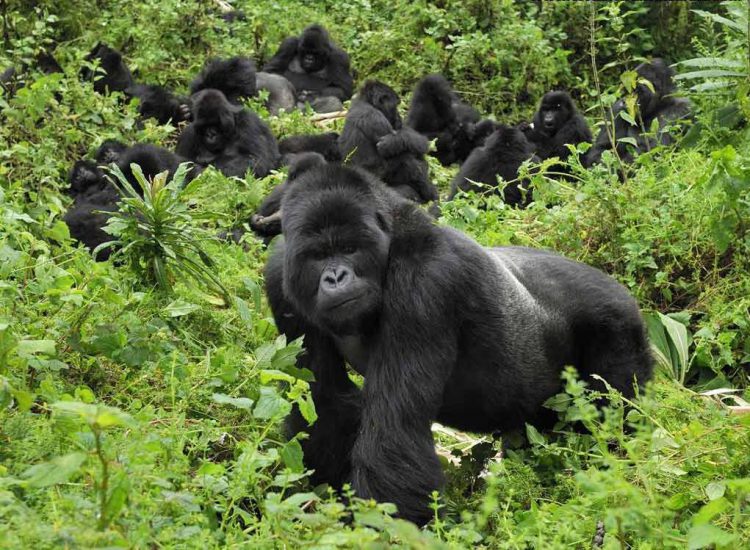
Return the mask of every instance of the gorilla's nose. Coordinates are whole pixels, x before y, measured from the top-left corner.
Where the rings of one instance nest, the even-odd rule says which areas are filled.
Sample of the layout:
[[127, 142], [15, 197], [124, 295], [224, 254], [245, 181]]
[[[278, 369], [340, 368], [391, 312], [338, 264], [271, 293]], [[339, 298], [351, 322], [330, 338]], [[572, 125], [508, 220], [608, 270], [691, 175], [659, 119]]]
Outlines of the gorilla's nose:
[[329, 268], [324, 271], [322, 278], [321, 285], [324, 291], [329, 292], [334, 292], [343, 290], [350, 282], [352, 278], [350, 270], [346, 267], [338, 266], [337, 267]]

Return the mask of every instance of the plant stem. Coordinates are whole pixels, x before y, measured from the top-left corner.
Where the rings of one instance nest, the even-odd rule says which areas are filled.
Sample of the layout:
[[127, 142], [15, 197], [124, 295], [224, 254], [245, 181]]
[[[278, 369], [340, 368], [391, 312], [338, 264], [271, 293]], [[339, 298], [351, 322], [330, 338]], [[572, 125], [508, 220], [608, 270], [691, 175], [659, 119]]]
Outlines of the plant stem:
[[108, 461], [104, 455], [101, 440], [101, 431], [97, 428], [93, 428], [95, 439], [96, 452], [102, 466], [101, 479], [99, 486], [100, 496], [100, 508], [98, 526], [98, 530], [103, 531], [106, 527], [108, 522], [106, 516], [106, 510], [108, 487]]

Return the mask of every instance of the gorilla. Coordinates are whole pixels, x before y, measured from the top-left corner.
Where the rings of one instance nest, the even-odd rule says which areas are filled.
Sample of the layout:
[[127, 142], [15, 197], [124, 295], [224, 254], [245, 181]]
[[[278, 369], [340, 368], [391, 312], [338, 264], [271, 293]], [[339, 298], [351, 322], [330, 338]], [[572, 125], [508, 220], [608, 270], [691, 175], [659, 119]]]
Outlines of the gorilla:
[[288, 37], [283, 41], [278, 50], [263, 68], [264, 72], [279, 74], [289, 80], [296, 90], [298, 101], [311, 104], [314, 110], [321, 112], [330, 112], [342, 109], [342, 102], [352, 97], [353, 81], [350, 69], [349, 55], [332, 42], [326, 29], [320, 25], [315, 24], [306, 28], [300, 37]]
[[451, 184], [450, 200], [460, 191], [485, 191], [485, 188], [476, 184], [484, 184], [496, 190], [498, 176], [508, 183], [503, 191], [503, 201], [512, 206], [526, 207], [531, 201], [532, 194], [525, 181], [517, 181], [519, 168], [523, 162], [530, 159], [534, 162], [539, 162], [539, 158], [534, 155], [534, 147], [526, 138], [520, 129], [501, 125], [486, 141], [485, 145], [474, 150], [456, 175]]
[[297, 106], [296, 91], [293, 85], [287, 79], [280, 75], [264, 72], [258, 72], [256, 75], [257, 88], [268, 92], [267, 108], [272, 115], [278, 115], [280, 111], [291, 112]]
[[336, 132], [327, 132], [327, 133], [312, 135], [300, 135], [292, 136], [282, 139], [279, 143], [279, 149], [281, 154], [285, 157], [305, 152], [316, 152], [323, 156], [327, 162], [337, 162], [343, 160], [338, 145], [339, 134]]
[[[85, 160], [80, 160], [75, 163], [69, 176], [70, 187], [67, 192], [77, 200], [99, 192], [109, 186], [106, 177], [106, 167], [113, 163], [117, 165], [130, 184], [139, 192], [141, 188], [132, 172], [131, 164], [138, 164], [147, 180], [162, 172], [167, 171], [169, 179], [173, 176], [180, 164], [188, 161], [166, 149], [150, 144], [136, 144], [129, 147], [115, 140], [106, 140], [98, 149], [96, 155], [96, 162]], [[200, 172], [199, 167], [194, 167], [186, 174], [186, 183], [192, 181]]]
[[435, 155], [441, 163], [446, 166], [456, 162], [463, 162], [475, 147], [481, 146], [488, 135], [494, 131], [495, 124], [491, 120], [480, 121], [480, 115], [474, 108], [461, 101], [446, 78], [439, 74], [432, 74], [423, 78], [416, 86], [409, 109], [406, 125], [425, 136], [430, 140], [437, 139]]
[[[115, 140], [107, 140], [98, 149], [96, 155], [96, 163], [85, 160], [76, 161], [69, 177], [70, 185], [68, 192], [75, 201], [64, 217], [72, 237], [82, 243], [92, 251], [102, 243], [112, 240], [112, 236], [103, 231], [109, 216], [105, 213], [117, 210], [120, 196], [116, 188], [108, 182], [106, 175], [106, 165], [104, 170], [99, 166], [115, 163], [135, 190], [140, 193], [142, 189], [132, 171], [131, 164], [138, 164], [146, 178], [150, 180], [159, 173], [167, 171], [169, 180], [173, 177], [180, 163], [187, 161], [164, 148], [149, 144], [136, 144], [129, 147]], [[194, 166], [187, 174], [185, 183], [192, 181], [201, 171]], [[107, 260], [112, 252], [107, 249], [97, 253], [97, 260]]]
[[187, 100], [176, 96], [170, 91], [163, 87], [158, 85], [134, 84], [126, 89], [125, 92], [129, 97], [135, 97], [139, 99], [139, 113], [142, 118], [153, 118], [160, 124], [165, 124], [169, 122], [176, 124], [187, 119], [185, 107]]
[[254, 113], [246, 108], [230, 103], [221, 91], [214, 89], [204, 89], [192, 96], [193, 110], [193, 122], [184, 129], [179, 138], [176, 150], [178, 154], [202, 166], [212, 165], [228, 176], [244, 177], [250, 168], [256, 177], [264, 177], [273, 169], [278, 167], [280, 158], [277, 143], [268, 126]]
[[33, 63], [22, 63], [20, 69], [12, 65], [6, 68], [0, 75], [0, 88], [7, 97], [13, 97], [18, 90], [26, 85], [25, 73], [35, 70], [40, 72], [45, 75], [57, 73], [62, 73], [63, 69], [53, 55], [46, 50], [42, 50], [36, 56]]
[[[676, 87], [672, 80], [675, 71], [662, 59], [656, 58], [650, 62], [639, 65], [636, 70], [639, 77], [649, 81], [653, 87], [653, 91], [643, 83], [638, 83], [636, 88], [637, 108], [636, 125], [632, 125], [618, 114], [626, 110], [625, 99], [618, 100], [612, 108], [610, 120], [606, 121], [594, 143], [585, 156], [584, 163], [587, 167], [600, 162], [603, 151], [612, 150], [610, 135], [614, 135], [618, 155], [624, 162], [631, 163], [636, 154], [648, 151], [658, 145], [670, 145], [674, 140], [667, 128], [680, 120], [689, 118], [692, 110], [690, 100], [673, 97]], [[635, 139], [635, 147], [619, 140], [626, 137]], [[655, 136], [650, 133], [654, 119], [659, 125]]]
[[[265, 270], [266, 292], [278, 329], [290, 340], [304, 335], [305, 353], [297, 357], [297, 367], [310, 369], [316, 380], [310, 384], [318, 418], [310, 428], [296, 410], [287, 421], [289, 435], [306, 430], [310, 436], [302, 442], [306, 467], [313, 470], [312, 483], [351, 484], [357, 496], [396, 503], [400, 516], [421, 525], [433, 518], [429, 496], [444, 483], [430, 428], [433, 420], [463, 430], [486, 433], [522, 428], [526, 422], [546, 427], [555, 415], [542, 404], [562, 389], [561, 373], [566, 365], [574, 365], [590, 386], [600, 391], [605, 386], [591, 375], [598, 375], [629, 398], [650, 377], [652, 364], [644, 323], [636, 303], [623, 286], [599, 270], [546, 251], [519, 247], [484, 248], [457, 230], [435, 224], [428, 214], [362, 170], [327, 164], [304, 172], [286, 192], [282, 201], [283, 242], [275, 246]], [[347, 377], [346, 362], [365, 378], [362, 390]]]
[[228, 59], [213, 59], [208, 61], [199, 75], [190, 83], [190, 92], [191, 96], [205, 89], [213, 89], [221, 91], [229, 102], [235, 104], [240, 104], [243, 99], [254, 97], [257, 93], [256, 70], [255, 63], [247, 57], [233, 57]]
[[402, 122], [398, 111], [399, 97], [393, 89], [381, 82], [372, 80], [366, 82], [352, 103], [347, 115], [339, 141], [340, 154], [352, 164], [363, 168], [380, 178], [404, 196], [418, 203], [424, 203], [438, 199], [438, 190], [429, 179], [428, 166], [424, 157], [430, 146], [426, 138], [410, 128], [402, 128]]
[[[522, 129], [527, 137], [536, 147], [536, 155], [542, 160], [557, 156], [562, 162], [568, 159], [570, 151], [565, 144], [576, 145], [582, 142], [591, 143], [592, 135], [584, 118], [577, 110], [569, 94], [563, 91], [550, 91], [543, 96], [540, 106], [534, 117], [532, 125], [523, 125]], [[559, 166], [557, 170], [565, 170], [565, 166]]]
[[314, 152], [297, 153], [290, 156], [288, 177], [286, 181], [274, 188], [271, 192], [263, 201], [257, 210], [252, 216], [249, 224], [254, 233], [263, 239], [267, 245], [274, 236], [281, 234], [281, 202], [287, 190], [300, 175], [314, 167], [326, 164], [326, 160], [321, 154]]
[[[87, 81], [94, 81], [93, 87], [96, 92], [104, 94], [117, 91], [123, 92], [135, 84], [132, 74], [122, 59], [122, 53], [99, 41], [84, 59], [88, 64], [80, 69], [80, 77]], [[101, 71], [96, 71], [89, 66], [98, 60]]]

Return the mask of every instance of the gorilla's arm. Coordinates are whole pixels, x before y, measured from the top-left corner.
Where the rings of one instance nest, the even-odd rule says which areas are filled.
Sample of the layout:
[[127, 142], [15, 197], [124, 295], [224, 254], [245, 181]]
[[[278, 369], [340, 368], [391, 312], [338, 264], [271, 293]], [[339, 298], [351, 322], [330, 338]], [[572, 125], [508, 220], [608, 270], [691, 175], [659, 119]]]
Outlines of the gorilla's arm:
[[342, 101], [350, 99], [353, 93], [353, 80], [350, 68], [350, 59], [348, 54], [341, 50], [334, 48], [331, 53], [327, 69], [328, 73], [329, 86], [325, 87], [319, 94], [323, 96], [333, 96]]
[[179, 137], [175, 150], [176, 154], [192, 161], [196, 161], [200, 152], [200, 142], [196, 131], [193, 125], [191, 124], [184, 128]]
[[592, 142], [592, 135], [584, 118], [579, 114], [575, 113], [563, 126], [555, 135], [545, 152], [547, 157], [557, 157], [564, 161], [569, 156], [570, 152], [566, 145], [567, 144], [575, 145], [582, 142]]
[[380, 155], [384, 158], [390, 158], [406, 152], [421, 156], [427, 154], [429, 147], [429, 142], [427, 138], [410, 128], [402, 128], [400, 131], [383, 136], [377, 143], [377, 148]]
[[[658, 139], [661, 145], [670, 145], [674, 140], [672, 136], [668, 131], [664, 131], [665, 127], [669, 126], [681, 120], [685, 120], [690, 118], [692, 114], [692, 104], [688, 99], [682, 98], [673, 98], [658, 112], [659, 126], [660, 129]], [[645, 129], [649, 132], [649, 127]]]
[[361, 392], [348, 377], [344, 362], [331, 339], [304, 321], [284, 298], [282, 289], [284, 252], [284, 242], [278, 242], [264, 273], [267, 286], [268, 299], [274, 313], [277, 328], [290, 341], [305, 334], [304, 352], [297, 357], [297, 367], [310, 369], [316, 377], [310, 386], [318, 417], [313, 426], [309, 426], [296, 407], [287, 420], [286, 429], [290, 437], [305, 430], [310, 436], [302, 442], [306, 465], [315, 471], [312, 477], [313, 483], [327, 482], [337, 487], [348, 481], [351, 471], [350, 453], [359, 427], [361, 403]]
[[393, 127], [383, 113], [364, 101], [357, 101], [356, 105], [350, 111], [354, 125], [367, 139], [376, 144], [382, 137], [394, 133]]
[[298, 49], [298, 38], [294, 37], [289, 37], [284, 39], [278, 50], [271, 59], [267, 62], [263, 68], [264, 72], [283, 74], [286, 70], [296, 54]]
[[[437, 417], [445, 385], [457, 356], [456, 324], [452, 312], [445, 310], [446, 300], [441, 298], [452, 293], [446, 286], [452, 270], [447, 261], [429, 258], [454, 256], [447, 250], [430, 250], [419, 230], [407, 239], [396, 238], [392, 243], [390, 265], [386, 282], [381, 341], [389, 343], [374, 350], [368, 363], [363, 395], [364, 399], [360, 431], [352, 452], [352, 484], [358, 496], [395, 502], [401, 516], [420, 524], [426, 523], [432, 514], [427, 505], [431, 492], [440, 488], [444, 480], [431, 432], [431, 420]], [[413, 251], [422, 249], [422, 253], [416, 258]], [[419, 280], [419, 286], [404, 283]], [[431, 338], [435, 334], [441, 334], [439, 339]]]

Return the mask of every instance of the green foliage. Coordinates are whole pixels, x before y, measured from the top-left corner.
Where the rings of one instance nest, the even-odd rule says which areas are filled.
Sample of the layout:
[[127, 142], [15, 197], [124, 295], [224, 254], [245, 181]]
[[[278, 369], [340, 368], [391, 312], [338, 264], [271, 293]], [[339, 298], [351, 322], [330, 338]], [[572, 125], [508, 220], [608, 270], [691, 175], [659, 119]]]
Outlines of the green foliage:
[[[295, 366], [305, 343], [277, 336], [263, 296], [262, 268], [268, 252], [250, 235], [238, 246], [214, 236], [244, 223], [268, 191], [284, 179], [283, 169], [261, 180], [228, 178], [211, 169], [183, 189], [180, 178], [145, 181], [136, 169], [138, 190], [116, 177], [124, 198], [111, 226], [121, 251], [113, 262], [98, 263], [71, 239], [61, 218], [71, 201], [64, 193], [69, 166], [109, 138], [173, 146], [177, 128], [136, 122], [136, 109], [120, 95], [99, 96], [76, 76], [83, 57], [98, 39], [120, 47], [141, 81], [168, 84], [181, 93], [208, 56], [246, 54], [266, 61], [283, 37], [319, 20], [350, 53], [359, 79], [383, 78], [405, 95], [425, 72], [444, 71], [464, 98], [504, 123], [529, 115], [546, 89], [567, 86], [594, 123], [601, 109], [638, 83], [629, 70], [655, 51], [669, 52], [688, 69], [736, 69], [747, 60], [746, 32], [724, 20], [742, 24], [745, 2], [577, 2], [317, 0], [305, 3], [232, 1], [248, 18], [229, 29], [212, 3], [193, 0], [4, 2], [2, 64], [17, 64], [26, 85], [12, 96], [0, 94], [0, 311], [0, 548], [61, 547], [569, 548], [590, 546], [599, 522], [604, 525], [604, 548], [741, 548], [750, 545], [750, 424], [696, 391], [729, 386], [748, 392], [750, 352], [749, 130], [736, 124], [747, 111], [743, 77], [683, 80], [730, 83], [711, 92], [689, 92], [699, 120], [689, 148], [657, 148], [639, 157], [624, 182], [604, 166], [587, 171], [574, 164], [571, 179], [558, 181], [547, 164], [529, 172], [536, 202], [526, 210], [511, 210], [495, 196], [464, 195], [442, 207], [440, 223], [463, 229], [485, 245], [515, 244], [549, 248], [607, 271], [630, 289], [647, 315], [659, 375], [633, 403], [588, 388], [568, 370], [560, 393], [545, 404], [560, 417], [553, 430], [479, 437], [448, 430], [434, 433], [449, 481], [444, 494], [433, 498], [434, 521], [424, 531], [393, 517], [393, 505], [340, 496], [311, 484], [303, 463], [302, 438], [285, 438], [282, 418], [295, 407], [309, 424], [318, 418], [308, 387], [313, 373]], [[271, 117], [251, 101], [279, 137], [321, 130], [303, 112]], [[52, 48], [66, 73], [42, 76], [32, 67], [35, 56]], [[431, 161], [429, 169], [444, 195], [455, 170]], [[735, 102], [733, 126], [718, 114], [728, 101]], [[592, 36], [597, 60], [597, 79], [590, 59]], [[594, 405], [605, 395], [611, 403], [601, 411]]]

